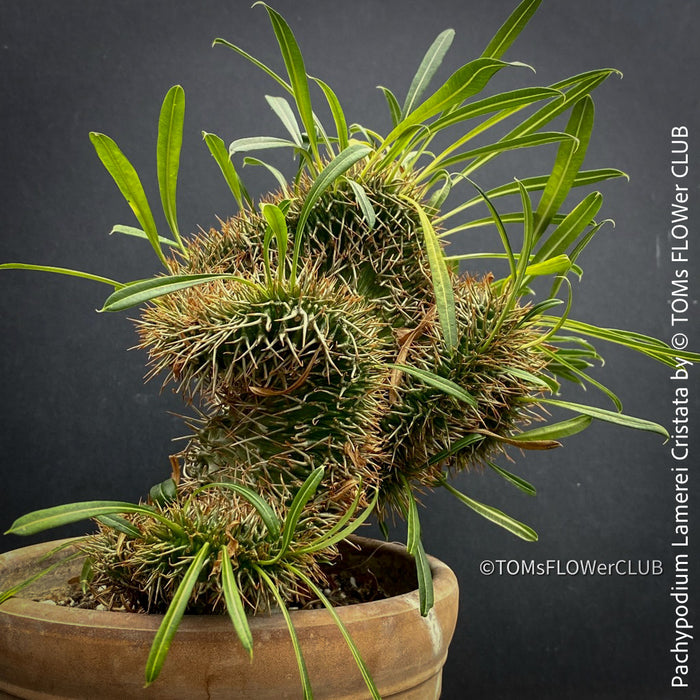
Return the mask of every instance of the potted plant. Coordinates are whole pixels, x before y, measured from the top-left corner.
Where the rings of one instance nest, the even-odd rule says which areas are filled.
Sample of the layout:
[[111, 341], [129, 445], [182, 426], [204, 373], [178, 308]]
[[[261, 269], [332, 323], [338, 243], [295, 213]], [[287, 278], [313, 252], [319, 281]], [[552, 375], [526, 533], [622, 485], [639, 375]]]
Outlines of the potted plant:
[[[253, 635], [245, 613], [279, 608], [289, 628], [305, 695], [311, 694], [303, 650], [286, 606], [316, 597], [337, 615], [323, 591], [342, 541], [373, 514], [383, 523], [395, 516], [407, 520], [407, 550], [416, 562], [419, 613], [428, 617], [436, 596], [429, 562], [421, 543], [417, 493], [441, 486], [473, 510], [527, 540], [537, 539], [532, 528], [454, 489], [449, 475], [481, 464], [528, 493], [533, 487], [495, 461], [510, 448], [549, 450], [596, 419], [668, 435], [660, 425], [622, 414], [618, 397], [585, 372], [599, 357], [595, 340], [613, 341], [673, 366], [676, 358], [698, 359], [650, 338], [573, 321], [571, 276], [579, 275], [578, 256], [605, 223], [596, 220], [603, 198], [596, 191], [571, 204], [577, 187], [624, 175], [617, 170], [581, 170], [594, 116], [590, 92], [615, 71], [595, 70], [543, 87], [526, 87], [486, 97], [479, 94], [497, 72], [527, 68], [501, 59], [539, 3], [527, 0], [517, 8], [479, 58], [461, 67], [433, 92], [426, 88], [452, 41], [451, 29], [440, 34], [427, 52], [403, 103], [383, 87], [393, 124], [386, 135], [349, 123], [331, 87], [309, 76], [291, 29], [278, 13], [266, 6], [287, 71], [281, 76], [226, 40], [215, 41], [259, 65], [283, 94], [266, 98], [290, 136], [241, 138], [226, 146], [220, 137], [206, 132], [203, 138], [238, 203], [238, 213], [215, 230], [188, 237], [179, 231], [175, 201], [184, 114], [184, 91], [177, 85], [167, 92], [161, 112], [157, 147], [159, 188], [169, 235], [159, 232], [137, 173], [115, 143], [102, 133], [90, 134], [95, 150], [135, 213], [140, 228], [117, 226], [114, 232], [148, 240], [166, 273], [130, 284], [76, 271], [9, 262], [3, 268], [29, 268], [82, 276], [114, 287], [102, 310], [115, 311], [146, 305], [137, 324], [141, 345], [148, 350], [154, 373], [162, 373], [196, 410], [186, 447], [172, 459], [172, 476], [151, 490], [148, 503], [84, 502], [34, 512], [16, 521], [10, 532], [29, 533], [90, 516], [97, 520], [98, 532], [80, 541], [82, 585], [104, 606], [161, 612], [146, 668], [146, 681], [155, 682], [184, 612], [228, 612], [242, 649], [253, 652]], [[559, 148], [549, 175], [536, 174], [484, 191], [477, 182], [480, 167], [507, 151], [555, 143]], [[259, 199], [251, 197], [239, 176], [238, 163], [267, 165], [247, 152], [289, 147], [299, 159], [291, 181], [267, 163], [278, 189]], [[491, 226], [500, 250], [447, 257], [443, 243], [465, 230]], [[601, 389], [611, 403], [607, 410], [554, 398], [565, 380]], [[478, 256], [504, 260], [508, 271], [502, 278], [459, 276], [457, 264]], [[338, 614], [338, 621], [370, 694], [380, 693], [357, 645]], [[333, 119], [324, 126], [310, 100], [314, 82]], [[547, 407], [569, 411], [573, 417], [546, 423]], [[560, 114], [569, 119], [563, 131], [549, 126]], [[517, 210], [505, 214], [499, 205], [509, 196]], [[505, 123], [510, 126], [506, 136], [487, 138]]]

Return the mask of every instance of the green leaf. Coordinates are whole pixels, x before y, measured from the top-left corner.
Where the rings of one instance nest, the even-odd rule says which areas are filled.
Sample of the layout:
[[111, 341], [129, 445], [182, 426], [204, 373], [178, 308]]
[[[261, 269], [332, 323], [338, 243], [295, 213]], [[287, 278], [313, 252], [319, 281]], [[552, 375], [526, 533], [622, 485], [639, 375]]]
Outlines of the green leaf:
[[149, 495], [151, 501], [158, 504], [162, 504], [174, 501], [177, 497], [177, 486], [173, 478], [169, 478], [157, 484], [150, 488]]
[[538, 538], [537, 533], [528, 526], [516, 520], [497, 509], [472, 499], [459, 491], [452, 486], [443, 478], [440, 483], [453, 495], [463, 503], [483, 517], [502, 527], [518, 537], [527, 541], [537, 541]]
[[[680, 358], [695, 363], [700, 363], [700, 354], [686, 351], [676, 350], [663, 342], [652, 337], [628, 331], [609, 328], [603, 328], [571, 319], [567, 319], [563, 325], [564, 328], [573, 332], [622, 345], [629, 348], [643, 353], [671, 367], [675, 367]], [[551, 323], [557, 320], [550, 317], [542, 317], [542, 320]]]
[[540, 100], [563, 96], [561, 92], [552, 88], [538, 87], [530, 87], [509, 91], [468, 103], [464, 106], [442, 115], [430, 124], [431, 133], [437, 133], [443, 129], [471, 118], [499, 111], [507, 112], [508, 116], [518, 110]]
[[179, 84], [171, 88], [166, 95], [162, 105], [159, 120], [157, 146], [157, 173], [161, 199], [165, 217], [179, 247], [182, 248], [182, 244], [177, 220], [176, 199], [177, 183], [181, 148], [183, 137], [185, 106], [185, 94], [183, 89]]
[[117, 515], [111, 514], [97, 516], [95, 519], [105, 526], [112, 528], [132, 538], [140, 538], [144, 535], [137, 527], [125, 519]]
[[540, 276], [565, 272], [571, 268], [571, 261], [567, 255], [561, 254], [527, 266], [524, 273], [529, 277]]
[[408, 481], [405, 477], [402, 479], [403, 485], [403, 490], [408, 503], [407, 520], [407, 550], [409, 554], [415, 556], [421, 542], [421, 529], [417, 505], [416, 501]]
[[426, 617], [434, 605], [434, 589], [431, 568], [421, 540], [417, 543], [414, 559], [416, 564], [419, 593], [419, 607], [421, 616]]
[[[580, 171], [574, 180], [572, 186], [583, 186], [597, 183], [606, 180], [621, 177], [629, 178], [627, 174], [619, 170], [609, 168], [586, 171]], [[487, 191], [487, 196], [492, 200], [499, 197], [518, 194], [518, 185], [513, 181]], [[528, 192], [543, 190], [550, 176], [537, 176], [519, 180]], [[478, 195], [438, 218], [437, 221], [442, 221], [482, 202], [482, 198]]]
[[263, 562], [266, 564], [278, 561], [286, 554], [289, 549], [300, 518], [307, 503], [314, 495], [324, 475], [324, 467], [320, 466], [312, 471], [297, 492], [290, 506], [284, 525], [282, 533], [282, 540], [279, 551], [275, 557], [269, 562]]
[[203, 138], [211, 154], [214, 158], [222, 173], [240, 209], [244, 209], [244, 199], [250, 200], [242, 182], [235, 169], [231, 161], [229, 152], [221, 138], [213, 133], [202, 132]]
[[290, 134], [295, 144], [301, 148], [304, 148], [303, 138], [296, 119], [288, 102], [285, 98], [266, 95], [265, 98], [270, 106], [281, 121], [284, 126]]
[[[552, 85], [552, 89], [561, 90], [568, 89], [561, 99], [555, 100], [541, 108], [504, 136], [502, 140], [509, 140], [533, 133], [565, 111], [582, 97], [586, 95], [599, 85], [613, 73], [620, 73], [613, 69], [602, 69], [581, 74]], [[497, 155], [496, 153], [491, 153], [482, 156], [470, 166], [470, 172], [480, 168]], [[453, 210], [452, 215], [458, 210]]]
[[250, 488], [240, 484], [232, 482], [211, 482], [198, 488], [194, 493], [196, 494], [202, 491], [212, 488], [225, 488], [234, 492], [241, 496], [254, 506], [264, 523], [268, 531], [270, 541], [276, 541], [280, 534], [281, 526], [279, 520], [274, 511], [270, 506], [257, 492]]
[[559, 148], [550, 176], [544, 190], [535, 214], [536, 224], [535, 235], [537, 239], [544, 233], [553, 215], [557, 212], [564, 201], [583, 162], [592, 131], [594, 116], [594, 105], [590, 96], [586, 95], [575, 103], [565, 131], [577, 139], [575, 143], [563, 142]]
[[288, 565], [289, 570], [304, 582], [313, 592], [319, 599], [330, 614], [342, 635], [351, 652], [357, 666], [360, 671], [363, 678], [373, 700], [381, 700], [381, 696], [359, 651], [351, 636], [333, 606], [318, 586], [299, 568]]
[[131, 208], [160, 260], [165, 264], [165, 258], [161, 248], [155, 223], [148, 201], [136, 171], [114, 141], [109, 137], [101, 133], [91, 132], [89, 136], [98, 156], [109, 173], [112, 177]]
[[408, 115], [388, 134], [384, 141], [385, 145], [391, 142], [408, 128], [424, 122], [439, 113], [459, 105], [465, 100], [483, 89], [493, 75], [507, 65], [523, 65], [514, 63], [510, 64], [497, 60], [480, 58], [465, 65], [453, 73], [441, 87]]
[[254, 6], [261, 4], [266, 10], [268, 14], [281, 51], [301, 120], [306, 130], [312, 151], [318, 160], [318, 151], [315, 126], [306, 71], [302, 55], [293, 33], [284, 19], [274, 10], [263, 2], [256, 2]]
[[449, 447], [434, 455], [428, 462], [428, 466], [439, 463], [446, 459], [453, 454], [470, 445], [484, 440], [486, 436], [476, 433], [471, 433], [449, 445]]
[[391, 90], [379, 84], [378, 89], [382, 90], [388, 105], [392, 122], [392, 128], [397, 127], [401, 120], [401, 109], [397, 99]]
[[[116, 233], [118, 233], [147, 240], [149, 239], [145, 232], [141, 229], [134, 227], [122, 225], [115, 225], [109, 233], [109, 235]], [[162, 236], [157, 236], [160, 243], [173, 247], [177, 247], [178, 243], [175, 241]]]
[[278, 276], [281, 282], [285, 279], [285, 271], [288, 242], [288, 234], [286, 221], [283, 213], [278, 206], [270, 203], [265, 203], [262, 207], [262, 212], [275, 237], [277, 242], [278, 258]]
[[130, 513], [139, 513], [153, 518], [162, 522], [175, 532], [182, 533], [182, 529], [153, 509], [149, 507], [126, 502], [114, 501], [88, 501], [65, 504], [45, 509], [40, 509], [24, 515], [14, 521], [11, 527], [5, 534], [26, 535], [32, 535], [53, 528], [79, 521], [104, 515]]
[[412, 81], [408, 91], [401, 115], [402, 118], [409, 114], [414, 106], [424, 93], [430, 81], [441, 64], [445, 55], [451, 46], [455, 33], [453, 29], [447, 29], [440, 33], [431, 45], [425, 55]]
[[595, 407], [564, 401], [552, 399], [538, 398], [533, 397], [532, 400], [549, 405], [555, 406], [569, 410], [600, 420], [639, 430], [651, 432], [661, 435], [668, 440], [670, 437], [667, 430], [662, 426], [654, 422]]
[[176, 275], [157, 277], [133, 282], [123, 285], [116, 291], [108, 297], [100, 311], [116, 312], [137, 306], [142, 303], [167, 294], [217, 279], [230, 279], [247, 284], [252, 285], [252, 283], [235, 275], [223, 273], [219, 274], [209, 273], [190, 275]]
[[271, 69], [260, 61], [244, 50], [237, 46], [221, 38], [218, 38], [213, 41], [212, 46], [222, 45], [234, 51], [248, 60], [264, 72], [284, 88], [288, 93], [293, 94], [292, 88], [284, 79]]
[[257, 158], [246, 156], [243, 161], [244, 165], [264, 166], [275, 178], [283, 191], [288, 190], [288, 184], [283, 174], [275, 167]]
[[354, 193], [359, 206], [363, 213], [363, 216], [370, 231], [374, 228], [376, 221], [376, 215], [371, 202], [363, 186], [350, 178], [346, 178]]
[[233, 156], [235, 153], [278, 148], [288, 148], [299, 149], [299, 146], [294, 142], [286, 139], [275, 137], [268, 137], [263, 136], [259, 137], [249, 137], [238, 139], [232, 142], [229, 147], [229, 156]]
[[494, 58], [500, 58], [510, 46], [517, 37], [528, 22], [540, 4], [541, 0], [523, 0], [518, 6], [487, 46], [482, 55], [483, 57]]
[[432, 372], [401, 364], [388, 364], [387, 367], [399, 370], [419, 380], [430, 387], [437, 389], [449, 395], [476, 408], [477, 403], [475, 398], [465, 390], [457, 384]]
[[152, 644], [146, 666], [146, 682], [147, 686], [156, 680], [161, 670], [175, 634], [184, 614], [193, 590], [202, 571], [207, 561], [210, 545], [206, 541], [197, 553], [174, 594]]
[[295, 549], [295, 554], [300, 554], [314, 552], [333, 546], [355, 532], [369, 517], [373, 512], [380, 494], [378, 488], [375, 492], [375, 496], [369, 505], [360, 516], [349, 522], [353, 517], [362, 494], [358, 487], [358, 493], [352, 505], [331, 529], [310, 545], [299, 549]]
[[456, 348], [458, 343], [456, 313], [453, 287], [441, 245], [432, 224], [423, 207], [416, 201], [408, 197], [402, 197], [412, 205], [418, 214], [421, 223], [431, 274], [437, 309], [444, 341], [448, 351], [452, 351]]
[[120, 289], [124, 286], [122, 283], [103, 277], [71, 269], [58, 267], [19, 263], [5, 263], [0, 265], [0, 269], [15, 269], [37, 271], [47, 272], [82, 278], [106, 284], [112, 286], [116, 289]]
[[556, 440], [576, 434], [586, 429], [592, 421], [591, 416], [577, 416], [575, 418], [547, 425], [520, 433], [518, 436], [519, 441], [542, 440]]
[[[440, 162], [441, 166], [446, 168], [466, 160], [470, 160], [488, 154], [497, 154], [512, 150], [535, 147], [552, 143], [565, 141], [575, 143], [574, 137], [562, 132], [540, 132], [535, 134], [526, 135], [512, 139], [503, 140], [461, 153], [443, 160], [439, 157], [435, 159], [435, 163]], [[473, 170], [470, 166], [462, 171], [462, 175], [467, 175]]]
[[254, 564], [253, 568], [260, 576], [274, 596], [287, 625], [292, 643], [297, 663], [303, 690], [303, 696], [304, 700], [314, 700], [307, 668], [304, 659], [296, 631], [285, 603], [275, 584], [267, 573], [259, 566]]
[[221, 584], [228, 613], [240, 642], [252, 660], [253, 656], [253, 639], [244, 608], [242, 600], [234, 574], [229, 554], [226, 547], [222, 546], [220, 550], [221, 566]]
[[334, 121], [336, 129], [339, 147], [342, 152], [349, 144], [348, 139], [348, 129], [345, 117], [340, 103], [335, 93], [326, 83], [319, 79], [313, 77], [313, 79], [323, 91], [330, 108]]
[[508, 471], [488, 460], [486, 462], [488, 466], [506, 480], [528, 495], [535, 496], [536, 494], [536, 490], [534, 486], [520, 477]]
[[300, 213], [295, 234], [295, 243], [291, 277], [292, 284], [296, 283], [298, 260], [300, 254], [304, 227], [313, 207], [323, 192], [335, 182], [338, 177], [342, 175], [357, 162], [368, 155], [372, 151], [368, 146], [356, 143], [350, 145], [334, 158], [319, 174], [308, 191]]

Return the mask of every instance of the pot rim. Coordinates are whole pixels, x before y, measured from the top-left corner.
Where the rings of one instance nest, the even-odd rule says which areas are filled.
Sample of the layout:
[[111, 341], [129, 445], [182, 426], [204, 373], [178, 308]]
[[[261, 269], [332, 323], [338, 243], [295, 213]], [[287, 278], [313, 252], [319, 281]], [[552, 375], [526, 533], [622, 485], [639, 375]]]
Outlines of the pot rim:
[[[0, 604], [0, 614], [29, 619], [36, 621], [45, 620], [53, 623], [105, 629], [128, 629], [143, 631], [157, 631], [164, 614], [84, 609], [49, 604], [22, 597], [24, 591]], [[355, 620], [377, 619], [397, 614], [397, 607], [408, 612], [419, 609], [419, 591], [415, 589], [409, 592], [377, 600], [334, 607], [344, 623], [349, 623]], [[229, 631], [232, 624], [228, 616], [223, 614], [199, 615], [190, 614], [184, 616], [178, 629], [178, 635], [201, 632], [204, 628]], [[433, 579], [435, 605], [452, 594], [457, 584], [456, 576], [446, 564], [434, 557], [428, 556]], [[34, 555], [38, 558], [50, 549], [79, 538], [66, 538], [32, 545], [0, 554], [0, 573], [11, 567], [13, 559]], [[348, 539], [372, 553], [387, 550], [402, 558], [413, 560], [403, 544], [354, 535]], [[324, 627], [329, 623], [328, 611], [324, 608], [309, 610], [289, 610], [293, 621], [297, 626], [302, 620], [305, 628]], [[252, 630], [266, 631], [278, 628], [282, 619], [281, 614], [272, 612], [249, 616], [248, 620]]]

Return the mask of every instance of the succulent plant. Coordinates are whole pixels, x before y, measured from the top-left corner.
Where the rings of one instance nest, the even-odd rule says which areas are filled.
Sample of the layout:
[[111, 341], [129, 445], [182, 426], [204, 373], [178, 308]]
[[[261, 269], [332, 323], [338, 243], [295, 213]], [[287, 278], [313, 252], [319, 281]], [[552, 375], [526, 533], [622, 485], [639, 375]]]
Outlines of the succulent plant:
[[[150, 505], [98, 502], [75, 504], [24, 516], [11, 531], [28, 532], [85, 517], [97, 517], [100, 531], [83, 541], [92, 580], [105, 587], [102, 596], [133, 609], [166, 610], [166, 623], [154, 645], [147, 678], [154, 681], [178, 620], [185, 610], [229, 611], [243, 644], [251, 650], [244, 611], [261, 611], [312, 594], [322, 597], [320, 563], [333, 560], [337, 543], [375, 512], [381, 520], [396, 514], [408, 521], [408, 549], [416, 558], [422, 614], [433, 605], [429, 568], [421, 540], [416, 492], [442, 486], [475, 511], [527, 541], [537, 537], [531, 528], [453, 488], [450, 475], [476, 467], [489, 467], [529, 494], [533, 486], [494, 462], [510, 447], [548, 450], [597, 419], [668, 436], [663, 427], [622, 413], [619, 398], [585, 371], [600, 358], [593, 341], [615, 342], [672, 366], [677, 358], [700, 359], [649, 337], [572, 320], [572, 277], [582, 274], [576, 259], [606, 222], [597, 220], [603, 197], [595, 191], [572, 203], [575, 189], [625, 175], [616, 169], [581, 170], [593, 123], [592, 91], [616, 71], [594, 70], [546, 86], [526, 87], [478, 98], [495, 73], [524, 67], [500, 60], [540, 3], [524, 0], [478, 58], [460, 67], [427, 98], [424, 93], [452, 42], [453, 30], [442, 32], [427, 51], [403, 103], [383, 87], [393, 125], [386, 136], [348, 121], [333, 90], [313, 77], [332, 113], [332, 129], [324, 126], [312, 107], [309, 76], [291, 28], [277, 12], [265, 5], [288, 73], [283, 77], [229, 41], [215, 40], [260, 67], [294, 103], [299, 118], [285, 95], [266, 98], [290, 137], [243, 137], [226, 146], [221, 138], [205, 131], [203, 139], [230, 187], [239, 210], [217, 228], [183, 237], [178, 229], [175, 200], [184, 117], [184, 91], [176, 85], [165, 96], [159, 124], [158, 173], [163, 210], [173, 238], [160, 236], [138, 175], [113, 140], [102, 134], [90, 134], [96, 151], [133, 210], [142, 228], [118, 226], [113, 230], [150, 241], [166, 273], [126, 284], [78, 271], [13, 263], [1, 267], [37, 269], [82, 276], [114, 287], [102, 310], [113, 312], [145, 304], [136, 324], [142, 347], [148, 349], [152, 375], [164, 376], [195, 410], [186, 447], [173, 459], [174, 475], [152, 491]], [[530, 175], [485, 191], [474, 181], [477, 170], [502, 153], [554, 143], [559, 147], [549, 173]], [[233, 162], [242, 154], [281, 146], [293, 150], [299, 165], [290, 180], [267, 164], [278, 188], [253, 201]], [[448, 257], [445, 244], [461, 232], [489, 226], [500, 250]], [[611, 404], [608, 410], [555, 398], [565, 380], [600, 390]], [[476, 257], [507, 263], [507, 276], [458, 273]], [[473, 142], [504, 122], [512, 124], [506, 134], [487, 144]], [[569, 420], [546, 422], [549, 405], [575, 414]], [[570, 115], [563, 132], [544, 129], [561, 114]], [[305, 692], [310, 693], [300, 649], [295, 645]], [[353, 647], [373, 698], [378, 693]], [[501, 215], [495, 205], [508, 200], [516, 209]], [[245, 154], [243, 163], [266, 164]]]

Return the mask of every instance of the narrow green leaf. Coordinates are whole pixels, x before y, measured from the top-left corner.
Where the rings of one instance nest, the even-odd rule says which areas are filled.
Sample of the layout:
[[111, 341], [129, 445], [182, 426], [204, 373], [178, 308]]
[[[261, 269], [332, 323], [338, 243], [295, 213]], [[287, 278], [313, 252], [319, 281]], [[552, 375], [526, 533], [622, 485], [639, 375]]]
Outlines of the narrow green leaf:
[[82, 278], [106, 284], [112, 286], [116, 289], [120, 289], [124, 286], [122, 283], [103, 277], [71, 269], [58, 267], [19, 263], [5, 263], [0, 265], [0, 269], [13, 269], [37, 271], [47, 272]]
[[[109, 235], [113, 235], [114, 233], [118, 233], [147, 240], [148, 240], [147, 234], [141, 229], [134, 227], [122, 225], [115, 225], [109, 233]], [[173, 247], [177, 247], [178, 243], [171, 239], [161, 236], [157, 236], [160, 243]]]
[[224, 274], [205, 273], [192, 275], [176, 275], [157, 277], [133, 282], [123, 285], [116, 291], [108, 297], [100, 311], [116, 312], [137, 306], [142, 303], [176, 291], [217, 279], [231, 279], [246, 284], [253, 285], [249, 281], [232, 274]]
[[464, 448], [484, 440], [486, 436], [476, 433], [471, 433], [449, 445], [449, 447], [436, 454], [429, 460], [428, 465], [429, 466], [439, 463], [446, 459], [453, 454], [455, 454]]
[[421, 542], [421, 528], [416, 500], [410, 486], [408, 481], [404, 476], [403, 481], [403, 490], [408, 503], [408, 508], [406, 521], [407, 523], [407, 552], [415, 557]]
[[505, 374], [513, 376], [528, 382], [534, 385], [546, 388], [551, 388], [550, 383], [543, 377], [534, 374], [525, 370], [509, 367], [504, 367], [502, 371]]
[[508, 471], [492, 462], [488, 460], [486, 462], [488, 466], [506, 480], [528, 495], [535, 496], [536, 494], [536, 490], [534, 486], [520, 477]]
[[[572, 187], [589, 185], [610, 179], [622, 177], [629, 179], [627, 174], [619, 170], [609, 168], [586, 171], [580, 171], [572, 183]], [[492, 200], [499, 197], [517, 194], [519, 188], [515, 182], [510, 182], [487, 191], [487, 196]], [[528, 192], [543, 190], [550, 176], [537, 176], [524, 179], [520, 181]], [[442, 221], [482, 202], [482, 198], [477, 196], [460, 205], [454, 209], [439, 217], [436, 221]]]
[[88, 501], [65, 504], [45, 509], [40, 509], [24, 515], [14, 521], [11, 527], [5, 534], [26, 535], [32, 535], [53, 528], [79, 521], [104, 515], [130, 513], [139, 513], [153, 518], [167, 525], [171, 530], [182, 532], [181, 528], [150, 507], [126, 502], [114, 501]]
[[262, 166], [266, 168], [275, 178], [283, 191], [288, 190], [288, 184], [282, 172], [273, 166], [257, 158], [246, 156], [243, 161], [244, 165]]
[[540, 4], [541, 0], [523, 0], [510, 16], [487, 46], [482, 55], [483, 57], [494, 58], [500, 58], [514, 41], [528, 22]]
[[569, 410], [600, 420], [639, 430], [651, 432], [661, 435], [668, 440], [670, 437], [667, 430], [662, 426], [654, 422], [591, 406], [553, 399], [537, 398], [532, 398], [537, 402], [555, 406]]
[[518, 537], [527, 541], [537, 541], [538, 538], [537, 533], [528, 526], [516, 520], [499, 510], [470, 498], [453, 487], [443, 478], [440, 483], [453, 495], [463, 503], [483, 517], [502, 527]]
[[290, 506], [284, 525], [282, 533], [282, 539], [278, 553], [270, 560], [262, 562], [260, 564], [269, 565], [277, 562], [285, 556], [289, 549], [300, 518], [307, 503], [314, 495], [324, 475], [324, 467], [320, 466], [312, 471], [297, 492]]
[[[613, 69], [602, 69], [581, 74], [552, 85], [552, 89], [567, 90], [562, 98], [545, 105], [504, 136], [502, 140], [509, 140], [533, 133], [565, 111], [582, 97], [588, 94], [612, 74], [620, 72]], [[469, 171], [473, 172], [484, 165], [495, 157], [498, 153], [491, 153], [479, 157], [475, 162], [470, 165]], [[455, 209], [451, 214], [457, 213]]]
[[559, 299], [550, 298], [532, 306], [521, 320], [519, 324], [521, 327], [532, 319], [550, 309], [563, 303], [563, 301]]
[[387, 367], [399, 370], [419, 380], [425, 384], [441, 391], [449, 395], [476, 408], [477, 403], [475, 398], [465, 390], [457, 384], [432, 372], [416, 368], [401, 364], [388, 364]]
[[312, 151], [318, 160], [318, 150], [314, 120], [306, 71], [302, 55], [293, 33], [284, 18], [264, 2], [256, 2], [254, 6], [260, 4], [265, 8], [268, 14], [281, 51], [301, 120], [306, 130]]
[[243, 603], [234, 574], [229, 554], [225, 546], [220, 548], [221, 570], [221, 583], [228, 613], [240, 642], [252, 660], [253, 656], [253, 639], [244, 608]]
[[229, 155], [232, 156], [236, 153], [277, 148], [288, 148], [299, 149], [299, 146], [294, 142], [286, 139], [275, 137], [249, 137], [238, 139], [232, 142], [229, 147]]
[[277, 587], [268, 574], [259, 566], [253, 565], [254, 570], [258, 573], [275, 598], [279, 608], [286, 622], [292, 643], [297, 663], [303, 690], [303, 696], [304, 700], [313, 700], [313, 695], [310, 680], [296, 631], [285, 603]]
[[548, 258], [528, 266], [525, 270], [525, 274], [530, 277], [540, 276], [565, 272], [571, 268], [571, 261], [566, 254], [561, 254], [554, 257]]
[[313, 207], [323, 192], [356, 163], [370, 153], [371, 149], [366, 145], [354, 143], [342, 151], [321, 171], [309, 189], [301, 210], [295, 234], [295, 244], [291, 275], [292, 284], [296, 284], [296, 279], [298, 264], [305, 224]]
[[434, 589], [431, 568], [421, 540], [417, 543], [414, 559], [416, 564], [419, 593], [419, 606], [420, 612], [423, 617], [427, 616], [434, 605]]
[[213, 133], [202, 132], [203, 138], [211, 154], [214, 158], [222, 173], [240, 209], [244, 209], [244, 199], [249, 199], [241, 180], [236, 171], [231, 161], [229, 152], [221, 138]]
[[162, 105], [159, 120], [157, 146], [157, 173], [162, 205], [166, 220], [179, 247], [182, 245], [177, 219], [176, 196], [180, 157], [183, 135], [185, 107], [185, 94], [183, 88], [179, 85], [175, 85], [167, 93]]
[[449, 351], [455, 350], [458, 343], [456, 313], [454, 291], [441, 245], [432, 224], [423, 207], [416, 201], [408, 197], [404, 197], [415, 209], [419, 217], [424, 238], [430, 268], [438, 315], [445, 345]]
[[428, 84], [441, 64], [445, 55], [451, 46], [455, 33], [453, 29], [447, 29], [440, 33], [428, 49], [410, 85], [401, 114], [402, 118], [409, 114], [427, 88]]
[[313, 79], [323, 91], [330, 108], [335, 124], [339, 147], [342, 152], [349, 144], [348, 139], [348, 129], [345, 117], [340, 103], [334, 91], [323, 81], [314, 77]]
[[296, 119], [288, 102], [285, 98], [266, 95], [265, 98], [272, 109], [278, 117], [291, 136], [295, 144], [301, 148], [304, 147], [302, 134]]
[[314, 552], [333, 546], [355, 532], [373, 513], [380, 494], [377, 488], [374, 498], [360, 516], [350, 522], [356, 510], [360, 495], [362, 495], [358, 489], [358, 494], [352, 506], [336, 524], [330, 530], [309, 546], [294, 550], [296, 554], [300, 554]]
[[574, 435], [586, 429], [592, 421], [592, 417], [583, 415], [571, 419], [547, 425], [520, 433], [518, 436], [519, 441], [540, 440], [556, 440]]
[[376, 215], [371, 202], [363, 186], [350, 178], [346, 178], [354, 193], [359, 206], [363, 213], [363, 216], [370, 231], [374, 228], [376, 221]]
[[351, 652], [357, 666], [360, 671], [363, 678], [373, 700], [381, 700], [381, 696], [359, 651], [351, 636], [333, 606], [321, 590], [300, 568], [289, 565], [289, 570], [304, 582], [314, 593], [319, 599], [330, 614], [342, 635]]
[[378, 87], [383, 93], [388, 105], [392, 122], [392, 129], [398, 126], [401, 120], [401, 109], [397, 99], [391, 90], [383, 86], [379, 85]]
[[[700, 354], [686, 351], [676, 350], [663, 342], [652, 337], [619, 329], [603, 328], [571, 319], [567, 319], [562, 327], [573, 332], [622, 345], [650, 356], [674, 368], [680, 358], [695, 363], [700, 363]], [[542, 317], [542, 320], [551, 323], [557, 320], [550, 317]]]
[[384, 144], [390, 143], [409, 127], [422, 123], [439, 113], [459, 105], [465, 100], [483, 89], [493, 75], [507, 65], [523, 65], [514, 63], [509, 64], [501, 61], [484, 58], [480, 58], [465, 65], [453, 73], [441, 87], [403, 119], [385, 138]]
[[207, 561], [210, 547], [209, 543], [205, 542], [197, 553], [174, 594], [152, 644], [146, 666], [146, 686], [154, 682], [160, 673], [175, 634], [184, 614], [193, 590], [202, 571]]
[[230, 482], [211, 482], [199, 488], [194, 492], [196, 494], [202, 491], [212, 488], [224, 488], [230, 490], [246, 499], [250, 503], [254, 506], [264, 523], [268, 531], [270, 540], [275, 541], [279, 538], [281, 527], [279, 520], [274, 511], [266, 501], [254, 490], [241, 484]]
[[283, 213], [278, 206], [270, 203], [265, 203], [262, 207], [262, 213], [274, 235], [277, 241], [278, 261], [278, 277], [282, 282], [285, 278], [286, 259], [288, 243], [288, 232], [285, 217]]
[[234, 51], [248, 60], [264, 72], [291, 94], [293, 94], [292, 87], [278, 74], [260, 61], [244, 50], [228, 41], [221, 38], [218, 38], [213, 41], [212, 46], [222, 45]]
[[561, 92], [552, 88], [542, 87], [530, 87], [509, 91], [468, 103], [464, 106], [442, 115], [430, 124], [431, 133], [437, 133], [443, 129], [466, 120], [494, 112], [507, 112], [508, 116], [518, 110], [541, 100], [562, 96]]
[[556, 214], [570, 190], [575, 177], [583, 162], [592, 130], [594, 118], [594, 106], [590, 95], [586, 95], [573, 105], [570, 118], [565, 131], [573, 136], [576, 140], [575, 144], [564, 142], [560, 146], [549, 178], [535, 213], [536, 225], [535, 236], [540, 238], [548, 226], [552, 216]]
[[[490, 154], [496, 155], [508, 151], [534, 147], [564, 141], [574, 143], [575, 148], [575, 140], [571, 135], [561, 132], [541, 132], [522, 136], [512, 139], [503, 140], [461, 153], [443, 160], [436, 158], [435, 162], [440, 162], [441, 166], [446, 168], [461, 162]], [[471, 173], [471, 166], [462, 171], [465, 175]]]
[[161, 248], [155, 223], [148, 201], [136, 171], [114, 141], [109, 137], [101, 133], [91, 132], [89, 136], [99, 158], [115, 182], [131, 208], [160, 260], [165, 264], [165, 258]]
[[105, 526], [112, 528], [132, 538], [139, 538], [143, 537], [143, 533], [134, 525], [125, 519], [117, 515], [111, 514], [107, 514], [96, 517], [95, 519]]

